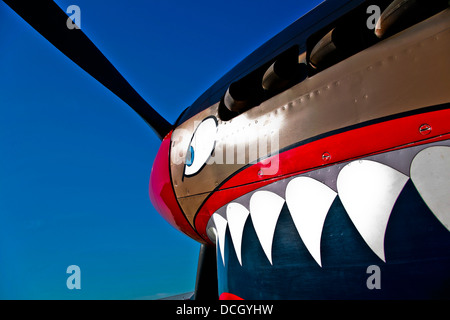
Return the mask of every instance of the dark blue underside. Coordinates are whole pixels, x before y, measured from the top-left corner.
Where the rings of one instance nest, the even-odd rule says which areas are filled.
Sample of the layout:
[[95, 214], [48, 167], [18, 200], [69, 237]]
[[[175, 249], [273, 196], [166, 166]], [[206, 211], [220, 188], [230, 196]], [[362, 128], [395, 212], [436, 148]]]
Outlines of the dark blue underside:
[[[224, 268], [220, 252], [218, 252], [219, 293], [232, 293], [246, 299], [421, 299], [450, 298], [450, 233], [436, 218], [423, 201], [411, 181], [408, 181], [398, 199], [391, 214], [385, 236], [385, 249], [386, 263], [379, 259], [366, 244], [349, 218], [338, 196], [331, 207], [324, 224], [321, 243], [322, 268], [318, 265], [309, 253], [298, 234], [289, 212], [285, 203], [279, 218], [275, 232], [272, 250], [273, 266], [267, 259], [258, 240], [250, 218], [246, 221], [242, 243], [242, 267], [238, 262], [228, 229], [226, 234], [225, 258], [226, 264]], [[371, 264], [380, 267], [380, 289], [368, 289], [366, 281], [372, 275], [366, 271]]]

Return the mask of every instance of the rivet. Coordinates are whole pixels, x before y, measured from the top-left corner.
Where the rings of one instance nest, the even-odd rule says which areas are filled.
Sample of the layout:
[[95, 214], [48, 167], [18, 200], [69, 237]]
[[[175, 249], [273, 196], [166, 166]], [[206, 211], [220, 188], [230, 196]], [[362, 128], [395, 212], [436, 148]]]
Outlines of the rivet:
[[330, 153], [326, 152], [325, 151], [322, 155], [322, 160], [324, 161], [328, 161], [332, 158], [331, 157]]
[[422, 124], [419, 128], [419, 133], [422, 135], [427, 135], [431, 133], [432, 129], [432, 127], [428, 124]]

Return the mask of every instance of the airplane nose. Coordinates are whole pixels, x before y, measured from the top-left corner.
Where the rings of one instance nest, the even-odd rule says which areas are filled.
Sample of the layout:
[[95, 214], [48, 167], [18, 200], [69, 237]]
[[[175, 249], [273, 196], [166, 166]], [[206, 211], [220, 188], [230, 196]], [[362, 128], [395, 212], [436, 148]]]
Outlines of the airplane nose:
[[198, 234], [188, 221], [180, 208], [173, 189], [171, 176], [170, 175], [170, 149], [172, 130], [163, 140], [154, 161], [150, 177], [149, 190], [150, 199], [153, 205], [160, 215], [170, 224], [175, 228], [189, 236], [195, 240], [202, 243], [207, 243]]

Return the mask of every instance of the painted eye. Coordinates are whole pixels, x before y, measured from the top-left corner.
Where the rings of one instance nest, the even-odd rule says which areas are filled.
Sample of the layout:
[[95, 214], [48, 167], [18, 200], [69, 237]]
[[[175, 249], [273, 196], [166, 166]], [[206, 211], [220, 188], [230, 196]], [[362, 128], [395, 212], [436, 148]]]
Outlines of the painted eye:
[[211, 155], [214, 149], [215, 145], [217, 130], [217, 120], [213, 117], [209, 117], [204, 120], [200, 124], [195, 131], [189, 147], [186, 154], [185, 167], [185, 176], [190, 176], [195, 174], [201, 170]]

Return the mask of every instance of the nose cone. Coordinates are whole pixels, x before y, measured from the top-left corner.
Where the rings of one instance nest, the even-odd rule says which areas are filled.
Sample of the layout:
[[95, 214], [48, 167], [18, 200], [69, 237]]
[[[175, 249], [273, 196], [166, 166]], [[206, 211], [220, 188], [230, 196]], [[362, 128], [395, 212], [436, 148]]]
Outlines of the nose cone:
[[162, 217], [174, 227], [180, 231], [186, 234], [198, 242], [205, 243], [205, 242], [192, 227], [181, 210], [176, 198], [172, 184], [172, 180], [170, 174], [169, 163], [170, 153], [169, 155], [172, 132], [170, 132], [163, 140], [155, 159], [151, 173], [149, 187], [149, 193], [152, 204]]

